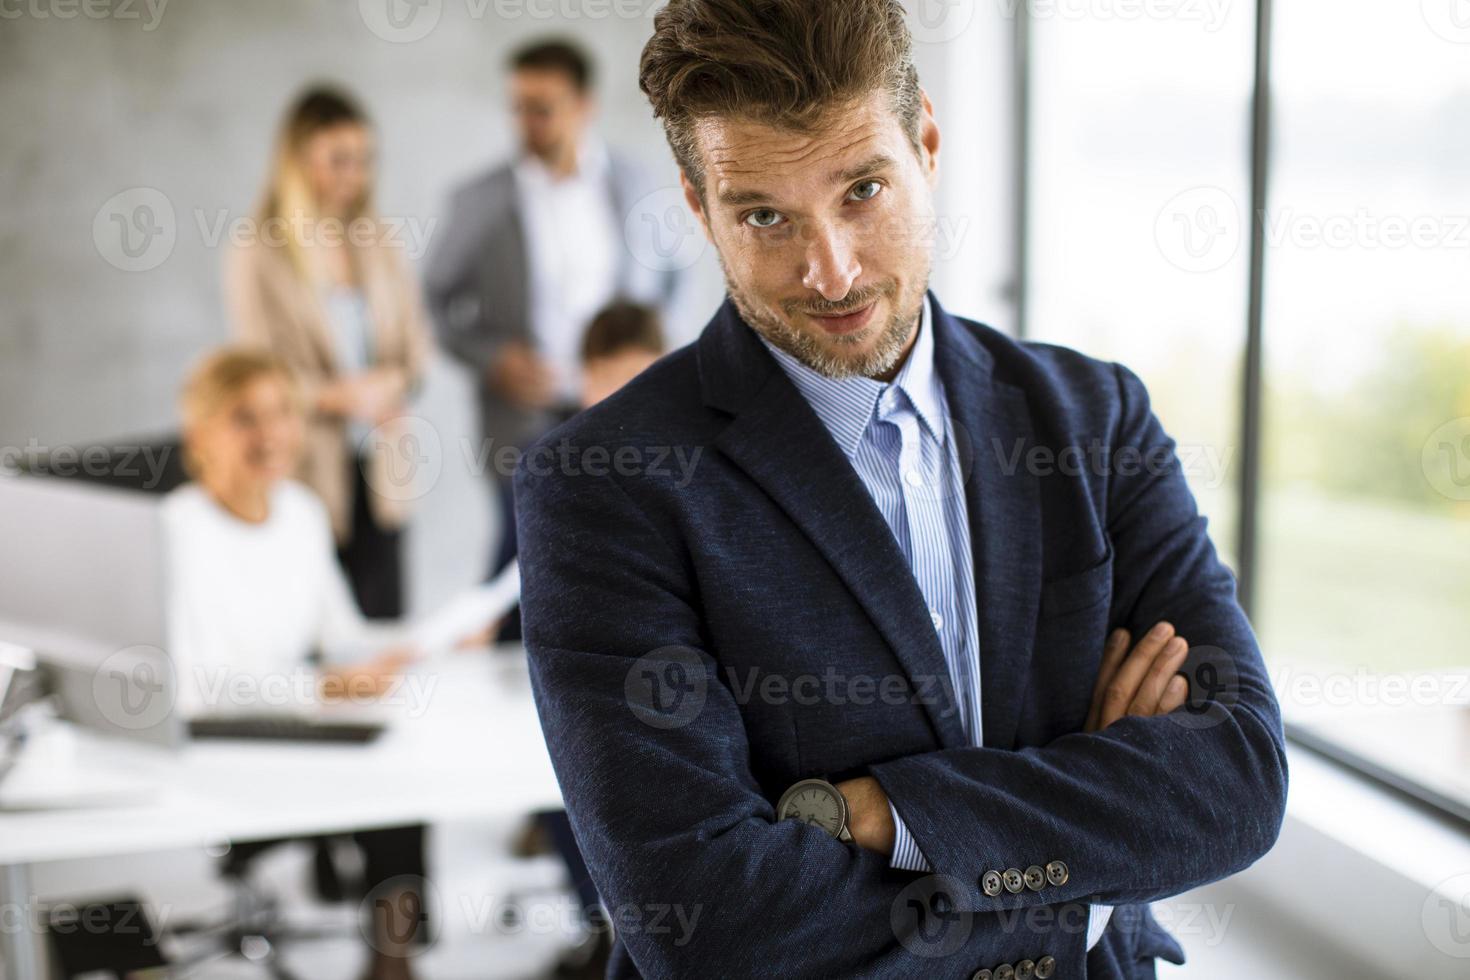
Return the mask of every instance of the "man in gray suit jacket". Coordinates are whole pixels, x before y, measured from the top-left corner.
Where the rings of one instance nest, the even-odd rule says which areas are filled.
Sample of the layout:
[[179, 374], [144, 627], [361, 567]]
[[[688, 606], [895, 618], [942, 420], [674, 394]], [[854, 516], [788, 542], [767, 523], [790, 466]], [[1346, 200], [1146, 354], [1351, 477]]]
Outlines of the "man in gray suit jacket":
[[[451, 198], [446, 225], [428, 266], [425, 290], [441, 344], [476, 373], [480, 386], [482, 437], [489, 440], [487, 460], [502, 446], [524, 447], [569, 413], [577, 403], [577, 352], [585, 326], [598, 310], [617, 297], [665, 307], [673, 292], [674, 274], [639, 262], [623, 242], [626, 216], [653, 187], [645, 174], [633, 163], [589, 136], [594, 110], [589, 62], [580, 50], [562, 41], [541, 41], [519, 51], [510, 59], [512, 104], [523, 153], [460, 188]], [[495, 472], [506, 489], [511, 474]]]

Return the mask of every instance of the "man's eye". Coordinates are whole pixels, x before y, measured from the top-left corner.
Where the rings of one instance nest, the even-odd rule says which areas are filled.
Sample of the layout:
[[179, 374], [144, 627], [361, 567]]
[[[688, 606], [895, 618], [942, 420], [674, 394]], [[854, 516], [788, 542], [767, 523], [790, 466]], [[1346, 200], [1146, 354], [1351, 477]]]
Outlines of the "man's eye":
[[882, 189], [882, 183], [876, 180], [868, 180], [860, 183], [853, 188], [849, 195], [850, 200], [865, 201], [874, 198]]
[[781, 220], [781, 213], [768, 209], [762, 209], [753, 212], [744, 219], [748, 225], [761, 229], [767, 229], [776, 226]]

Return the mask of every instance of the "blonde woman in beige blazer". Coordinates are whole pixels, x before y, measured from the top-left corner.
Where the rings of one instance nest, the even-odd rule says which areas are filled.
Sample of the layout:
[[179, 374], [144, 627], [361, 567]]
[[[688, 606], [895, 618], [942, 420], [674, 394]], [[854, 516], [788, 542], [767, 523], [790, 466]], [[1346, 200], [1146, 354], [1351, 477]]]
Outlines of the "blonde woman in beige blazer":
[[363, 612], [371, 618], [398, 617], [403, 611], [399, 531], [406, 517], [407, 491], [393, 465], [408, 396], [420, 381], [430, 342], [418, 289], [399, 244], [372, 212], [374, 136], [367, 118], [348, 96], [320, 87], [302, 95], [288, 113], [279, 136], [273, 171], [250, 238], [231, 252], [226, 267], [226, 298], [235, 330], [244, 341], [269, 348], [292, 368], [306, 397], [308, 420], [305, 452], [297, 477], [321, 497], [327, 508], [341, 560]]

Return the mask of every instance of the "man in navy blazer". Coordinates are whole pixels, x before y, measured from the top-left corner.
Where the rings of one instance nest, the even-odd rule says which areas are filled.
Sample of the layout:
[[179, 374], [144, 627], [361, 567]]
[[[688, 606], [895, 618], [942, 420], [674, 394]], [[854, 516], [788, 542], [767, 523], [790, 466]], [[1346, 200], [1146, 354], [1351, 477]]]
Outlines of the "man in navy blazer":
[[609, 976], [1071, 978], [1152, 978], [1155, 958], [1184, 959], [1146, 905], [1248, 867], [1277, 839], [1287, 783], [1280, 717], [1256, 641], [1142, 384], [1129, 370], [1053, 346], [1016, 342], [985, 326], [947, 314], [928, 288], [940, 132], [912, 66], [899, 0], [674, 0], [658, 14], [639, 74], [680, 165], [686, 198], [720, 256], [730, 295], [699, 338], [531, 448], [517, 472], [524, 622], [537, 704], [574, 829], [617, 935]]

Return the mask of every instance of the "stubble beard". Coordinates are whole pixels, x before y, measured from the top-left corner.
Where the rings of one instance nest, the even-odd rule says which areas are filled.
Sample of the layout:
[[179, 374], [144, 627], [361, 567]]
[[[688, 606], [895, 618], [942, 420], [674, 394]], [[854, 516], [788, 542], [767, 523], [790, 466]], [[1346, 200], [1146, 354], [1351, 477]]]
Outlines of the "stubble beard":
[[851, 292], [838, 303], [790, 301], [783, 304], [783, 311], [790, 318], [806, 313], [827, 315], [855, 311], [880, 298], [887, 298], [892, 311], [869, 349], [860, 353], [843, 348], [855, 348], [873, 335], [870, 329], [857, 336], [829, 336], [824, 343], [753, 301], [735, 282], [721, 257], [727, 291], [742, 319], [771, 344], [823, 376], [834, 379], [889, 376], [899, 361], [918, 322], [927, 289], [928, 269], [922, 276], [923, 287], [913, 297], [900, 297], [897, 282], [890, 279]]

